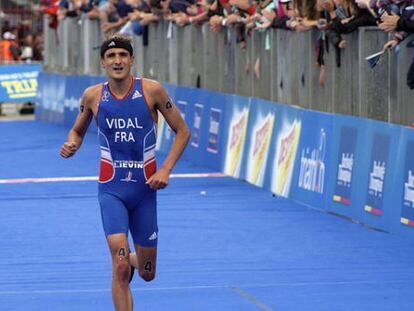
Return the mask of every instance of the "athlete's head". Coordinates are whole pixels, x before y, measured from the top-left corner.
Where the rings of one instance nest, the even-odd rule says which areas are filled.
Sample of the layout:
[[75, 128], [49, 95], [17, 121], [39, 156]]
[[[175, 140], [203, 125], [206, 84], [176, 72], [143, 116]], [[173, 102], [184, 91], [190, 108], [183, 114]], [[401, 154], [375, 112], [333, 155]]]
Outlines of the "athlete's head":
[[115, 79], [124, 79], [130, 75], [130, 70], [133, 64], [134, 60], [132, 44], [130, 39], [126, 37], [119, 34], [115, 34], [104, 41], [101, 47], [101, 62], [103, 67], [106, 71], [108, 77]]

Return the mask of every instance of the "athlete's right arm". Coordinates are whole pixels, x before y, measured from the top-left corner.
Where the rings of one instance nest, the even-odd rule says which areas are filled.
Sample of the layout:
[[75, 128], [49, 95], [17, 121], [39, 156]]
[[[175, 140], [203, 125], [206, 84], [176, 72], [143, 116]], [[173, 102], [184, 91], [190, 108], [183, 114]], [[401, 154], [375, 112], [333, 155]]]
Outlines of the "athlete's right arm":
[[93, 112], [91, 108], [92, 107], [91, 103], [93, 102], [94, 98], [93, 94], [95, 93], [92, 88], [87, 89], [82, 97], [79, 110], [79, 113], [73, 127], [69, 132], [67, 141], [65, 142], [60, 151], [60, 155], [64, 158], [68, 158], [74, 155], [81, 145], [83, 141], [84, 136], [88, 128], [93, 116]]

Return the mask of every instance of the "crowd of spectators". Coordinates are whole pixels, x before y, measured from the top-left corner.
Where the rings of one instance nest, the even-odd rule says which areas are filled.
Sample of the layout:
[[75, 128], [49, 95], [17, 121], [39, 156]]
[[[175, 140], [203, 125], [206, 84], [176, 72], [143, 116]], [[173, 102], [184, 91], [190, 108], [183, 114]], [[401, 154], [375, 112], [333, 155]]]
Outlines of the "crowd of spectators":
[[12, 26], [6, 18], [1, 25], [0, 55], [0, 63], [7, 64], [19, 62], [24, 62], [28, 63], [33, 62], [39, 62], [43, 61], [44, 41], [43, 35], [41, 31], [34, 30], [30, 21], [20, 21], [16, 26]]
[[[144, 43], [148, 24], [166, 20], [182, 27], [189, 25], [201, 25], [207, 23], [212, 32], [219, 32], [226, 28], [232, 28], [237, 34], [237, 41], [242, 49], [246, 47], [246, 39], [253, 30], [264, 31], [271, 28], [280, 28], [300, 32], [316, 28], [320, 34], [316, 43], [317, 51], [317, 61], [321, 69], [321, 83], [324, 83], [324, 52], [332, 45], [336, 53], [337, 65], [340, 66], [340, 51], [347, 47], [347, 43], [343, 36], [352, 32], [362, 26], [377, 26], [384, 31], [392, 33], [392, 39], [383, 46], [385, 50], [393, 49], [406, 38], [409, 33], [414, 31], [414, 0], [226, 0], [59, 0], [44, 0], [42, 10], [50, 19], [49, 26], [56, 29], [61, 21], [66, 18], [89, 19], [99, 20], [102, 31], [105, 36], [118, 32], [131, 36], [144, 36]], [[6, 45], [15, 45], [19, 47], [19, 52], [11, 52], [13, 59], [28, 60], [41, 60], [42, 56], [37, 47], [42, 45], [42, 39], [40, 35], [35, 35], [29, 31], [8, 30], [3, 27], [2, 32], [3, 41], [12, 41]]]
[[219, 32], [228, 27], [232, 28], [237, 34], [237, 41], [242, 49], [246, 47], [246, 38], [253, 30], [264, 31], [270, 28], [280, 28], [300, 32], [306, 31], [313, 28], [318, 30], [320, 35], [316, 43], [317, 51], [317, 61], [321, 69], [320, 80], [324, 84], [324, 53], [332, 43], [336, 54], [337, 66], [340, 66], [340, 51], [348, 46], [343, 36], [352, 32], [362, 26], [377, 26], [384, 31], [392, 33], [392, 39], [384, 44], [384, 49], [393, 50], [400, 42], [406, 38], [408, 33], [414, 31], [414, 0], [408, 0], [232, 0], [62, 0], [60, 1], [48, 1], [55, 7], [51, 16], [51, 25], [57, 25], [59, 21], [65, 18], [82, 18], [99, 19], [103, 33], [108, 35], [114, 32], [120, 32], [132, 36], [146, 35], [146, 25], [164, 20], [172, 22], [181, 27], [189, 25], [201, 25], [207, 22], [212, 32]]

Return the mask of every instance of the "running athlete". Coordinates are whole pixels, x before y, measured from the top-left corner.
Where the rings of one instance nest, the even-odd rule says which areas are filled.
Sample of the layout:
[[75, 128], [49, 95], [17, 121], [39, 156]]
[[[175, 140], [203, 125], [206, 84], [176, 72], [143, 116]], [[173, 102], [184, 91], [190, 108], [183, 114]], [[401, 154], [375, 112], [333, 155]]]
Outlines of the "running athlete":
[[[113, 278], [112, 283], [112, 296], [116, 311], [133, 310], [133, 300], [129, 285], [133, 272], [132, 266], [138, 269], [140, 275], [146, 282], [155, 278], [158, 234], [156, 207], [156, 191], [168, 186], [170, 173], [186, 147], [190, 137], [189, 130], [178, 110], [173, 104], [164, 88], [157, 81], [136, 78], [132, 76], [130, 71], [134, 61], [133, 50], [130, 39], [119, 35], [114, 35], [103, 42], [101, 49], [101, 62], [107, 74], [108, 82], [87, 88], [82, 97], [78, 116], [60, 152], [62, 157], [67, 158], [73, 156], [80, 147], [92, 118], [97, 122], [99, 135], [101, 155], [98, 196], [104, 230], [112, 257]], [[176, 134], [174, 143], [163, 165], [157, 170], [155, 159], [156, 129], [158, 110]], [[128, 242], [128, 231], [130, 231], [134, 244], [136, 253], [130, 254]]]

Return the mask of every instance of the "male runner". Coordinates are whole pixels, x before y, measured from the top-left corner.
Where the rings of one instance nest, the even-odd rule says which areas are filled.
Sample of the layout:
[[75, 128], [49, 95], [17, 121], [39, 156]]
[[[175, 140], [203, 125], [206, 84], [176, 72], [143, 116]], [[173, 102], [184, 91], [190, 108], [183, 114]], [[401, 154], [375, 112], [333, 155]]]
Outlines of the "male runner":
[[[60, 152], [61, 156], [65, 158], [72, 157], [82, 144], [83, 138], [93, 117], [98, 124], [101, 154], [98, 198], [100, 203], [103, 226], [112, 257], [113, 278], [112, 283], [112, 294], [115, 307], [118, 311], [133, 310], [133, 300], [129, 285], [131, 274], [131, 264], [137, 267], [140, 276], [147, 282], [155, 278], [158, 233], [156, 207], [156, 191], [164, 188], [168, 185], [170, 173], [186, 147], [190, 136], [189, 130], [178, 110], [173, 104], [165, 90], [159, 83], [152, 80], [135, 78], [130, 73], [134, 60], [132, 45], [128, 38], [118, 35], [114, 35], [104, 41], [101, 47], [101, 62], [107, 74], [108, 82], [87, 88], [82, 96], [79, 114]], [[175, 141], [163, 165], [157, 170], [155, 157], [157, 111], [162, 114], [171, 128], [176, 134]], [[137, 255], [130, 256], [127, 235], [130, 230]]]

